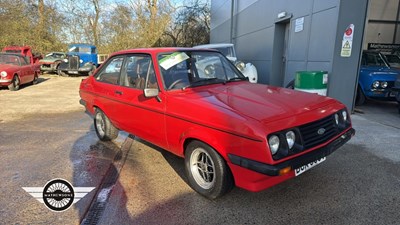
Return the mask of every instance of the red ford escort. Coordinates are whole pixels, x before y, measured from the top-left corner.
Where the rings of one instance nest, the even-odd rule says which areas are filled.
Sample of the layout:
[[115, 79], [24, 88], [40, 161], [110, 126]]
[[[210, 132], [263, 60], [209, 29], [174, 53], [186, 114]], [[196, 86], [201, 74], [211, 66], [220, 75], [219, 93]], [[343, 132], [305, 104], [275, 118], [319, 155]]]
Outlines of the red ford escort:
[[235, 185], [250, 191], [259, 191], [299, 175], [314, 166], [324, 161], [326, 157], [348, 141], [356, 133], [351, 125], [350, 116], [343, 104], [331, 98], [318, 95], [265, 85], [250, 83], [227, 58], [217, 51], [185, 48], [153, 48], [126, 50], [115, 53], [92, 75], [82, 81], [80, 87], [81, 102], [94, 117], [94, 127], [100, 140], [109, 141], [116, 138], [119, 130], [124, 130], [173, 153], [185, 159], [185, 169], [190, 186], [199, 193], [209, 198], [214, 199], [228, 192]]

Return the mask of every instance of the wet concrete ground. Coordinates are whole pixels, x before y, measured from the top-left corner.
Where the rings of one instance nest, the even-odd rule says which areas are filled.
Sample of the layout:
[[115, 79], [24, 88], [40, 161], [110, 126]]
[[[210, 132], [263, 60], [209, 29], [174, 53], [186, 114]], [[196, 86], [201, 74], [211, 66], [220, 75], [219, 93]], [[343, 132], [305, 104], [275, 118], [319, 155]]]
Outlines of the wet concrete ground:
[[[84, 218], [87, 223], [98, 224], [290, 224], [398, 224], [400, 199], [400, 156], [398, 144], [400, 139], [400, 115], [389, 110], [389, 116], [370, 116], [381, 113], [376, 111], [376, 104], [372, 103], [363, 107], [364, 114], [356, 114], [352, 116], [354, 126], [357, 131], [356, 136], [347, 144], [327, 158], [325, 162], [296, 178], [261, 192], [253, 193], [236, 188], [228, 194], [217, 200], [208, 200], [195, 193], [186, 183], [183, 171], [183, 160], [134, 137], [128, 137], [126, 133], [120, 132], [120, 137], [114, 142], [108, 143], [100, 142], [95, 135], [91, 118], [82, 111], [62, 114], [33, 117], [23, 120], [0, 124], [0, 169], [1, 173], [0, 212], [0, 224], [79, 224]], [[22, 189], [22, 187], [42, 187], [49, 179], [62, 178], [69, 180], [75, 187], [97, 187], [66, 212], [52, 212]], [[383, 105], [389, 109], [391, 105]]]

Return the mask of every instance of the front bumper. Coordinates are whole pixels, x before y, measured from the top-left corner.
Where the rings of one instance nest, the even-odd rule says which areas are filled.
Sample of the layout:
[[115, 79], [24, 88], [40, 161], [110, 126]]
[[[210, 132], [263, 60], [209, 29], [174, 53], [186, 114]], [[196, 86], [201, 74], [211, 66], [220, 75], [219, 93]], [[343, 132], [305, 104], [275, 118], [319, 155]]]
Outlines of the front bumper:
[[56, 71], [56, 66], [53, 64], [43, 64], [40, 66], [40, 70], [43, 71]]
[[373, 89], [366, 91], [365, 90], [365, 94], [367, 97], [374, 98], [389, 98], [391, 94], [391, 89], [389, 88], [387, 89]]
[[320, 159], [329, 155], [350, 140], [353, 135], [354, 137], [355, 131], [352, 127], [349, 130], [337, 138], [327, 145], [303, 155], [283, 162], [275, 165], [271, 165], [259, 162], [231, 154], [227, 154], [232, 164], [254, 171], [263, 174], [270, 176], [279, 176], [282, 169], [289, 167], [294, 170], [302, 166]]
[[13, 79], [0, 79], [0, 86], [7, 86], [11, 84], [12, 80]]
[[69, 74], [73, 75], [82, 74], [87, 74], [94, 69], [91, 67], [82, 67], [78, 69], [62, 69], [61, 71], [66, 73]]

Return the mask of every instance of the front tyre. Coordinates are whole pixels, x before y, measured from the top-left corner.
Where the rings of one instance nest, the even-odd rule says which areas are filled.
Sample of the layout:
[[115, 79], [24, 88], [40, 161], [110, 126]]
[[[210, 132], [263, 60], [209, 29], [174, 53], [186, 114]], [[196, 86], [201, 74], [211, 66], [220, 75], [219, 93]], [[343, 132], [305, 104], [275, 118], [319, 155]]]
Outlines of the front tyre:
[[234, 184], [232, 175], [228, 167], [222, 157], [212, 148], [206, 144], [199, 141], [193, 141], [186, 146], [185, 157], [185, 171], [190, 186], [198, 193], [210, 199], [215, 199], [227, 193], [233, 188]]
[[59, 76], [68, 77], [69, 77], [69, 75], [61, 70], [59, 69], [57, 69], [57, 73]]
[[112, 124], [108, 118], [101, 110], [97, 109], [95, 110], [94, 121], [94, 125], [98, 138], [103, 141], [110, 141], [115, 139], [118, 135], [118, 129], [113, 125]]
[[358, 106], [359, 106], [365, 103], [366, 99], [365, 95], [364, 95], [363, 91], [362, 91], [360, 86], [358, 86], [357, 91], [355, 104]]
[[15, 91], [19, 90], [20, 86], [20, 81], [17, 75], [15, 75], [12, 80], [12, 81], [10, 85], [8, 85], [8, 89], [11, 91]]

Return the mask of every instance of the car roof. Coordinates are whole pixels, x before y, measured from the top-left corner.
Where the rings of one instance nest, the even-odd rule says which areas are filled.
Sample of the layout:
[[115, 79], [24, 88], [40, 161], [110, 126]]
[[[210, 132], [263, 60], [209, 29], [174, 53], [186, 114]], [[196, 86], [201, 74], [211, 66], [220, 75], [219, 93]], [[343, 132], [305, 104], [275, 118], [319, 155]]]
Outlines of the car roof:
[[207, 44], [194, 46], [194, 48], [212, 48], [210, 49], [214, 48], [229, 47], [231, 47], [235, 45], [231, 43], [215, 43], [213, 44]]
[[77, 43], [79, 44], [71, 44], [70, 43], [69, 48], [74, 46], [79, 47], [87, 47], [96, 48], [96, 46], [95, 45], [87, 44]]
[[[133, 53], [153, 54], [165, 53], [169, 52], [184, 51], [204, 51], [204, 50], [192, 48], [182, 47], [161, 47], [159, 48], [142, 48], [132, 49], [122, 50], [114, 53], [109, 57], [116, 55], [126, 54]], [[217, 51], [210, 49], [206, 51], [218, 52]]]

